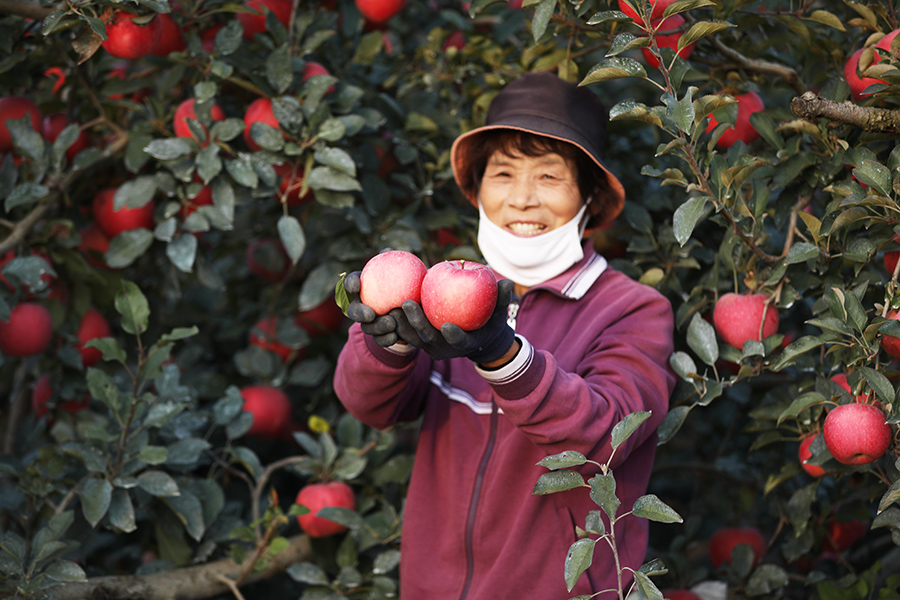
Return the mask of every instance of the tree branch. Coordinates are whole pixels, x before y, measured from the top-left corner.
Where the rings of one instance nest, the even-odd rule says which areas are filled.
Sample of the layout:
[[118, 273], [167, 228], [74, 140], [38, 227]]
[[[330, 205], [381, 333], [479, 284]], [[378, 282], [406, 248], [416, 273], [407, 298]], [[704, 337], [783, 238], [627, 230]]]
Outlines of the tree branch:
[[799, 94], [803, 94], [808, 90], [800, 79], [799, 74], [792, 68], [772, 62], [748, 58], [725, 44], [715, 36], [709, 36], [712, 44], [720, 54], [735, 63], [737, 67], [750, 71], [777, 76], [783, 80]]
[[[236, 581], [241, 575], [242, 567], [229, 558], [201, 565], [171, 570], [144, 576], [134, 575], [94, 577], [83, 583], [68, 583], [48, 590], [46, 597], [51, 600], [80, 600], [86, 598], [140, 598], [144, 600], [183, 600], [208, 598], [232, 591], [232, 586], [224, 581]], [[312, 554], [308, 535], [302, 534], [289, 538], [289, 546], [273, 557], [270, 564], [262, 571], [245, 578], [244, 584], [271, 578], [282, 573], [291, 565], [309, 559]]]
[[41, 21], [49, 15], [56, 7], [44, 6], [38, 2], [15, 0], [0, 0], [0, 13], [19, 15]]
[[873, 107], [864, 107], [848, 102], [837, 102], [820, 98], [814, 93], [810, 91], [792, 99], [790, 106], [792, 111], [795, 116], [808, 119], [823, 118], [854, 126], [865, 131], [887, 133], [900, 133], [900, 111]]

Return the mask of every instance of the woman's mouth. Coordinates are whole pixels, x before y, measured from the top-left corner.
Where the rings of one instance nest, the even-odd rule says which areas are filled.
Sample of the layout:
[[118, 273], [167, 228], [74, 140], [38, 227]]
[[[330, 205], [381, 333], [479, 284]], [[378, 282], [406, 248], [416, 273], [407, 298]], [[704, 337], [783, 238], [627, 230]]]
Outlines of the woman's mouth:
[[541, 234], [547, 227], [543, 224], [531, 222], [515, 222], [507, 224], [507, 229], [515, 235], [522, 237], [528, 237]]

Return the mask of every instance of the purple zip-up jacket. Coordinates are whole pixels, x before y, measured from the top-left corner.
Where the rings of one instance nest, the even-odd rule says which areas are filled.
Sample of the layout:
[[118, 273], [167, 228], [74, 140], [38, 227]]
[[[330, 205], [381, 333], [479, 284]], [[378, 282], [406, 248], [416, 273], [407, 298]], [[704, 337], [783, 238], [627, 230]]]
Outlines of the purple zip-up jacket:
[[[618, 587], [613, 555], [605, 542], [597, 543], [592, 565], [569, 593], [566, 588], [563, 569], [566, 555], [589, 511], [598, 510], [586, 487], [548, 495], [533, 495], [534, 484], [547, 469], [535, 464], [544, 457], [573, 449], [602, 464], [609, 460], [611, 429], [625, 416], [636, 411], [652, 411], [652, 416], [615, 452], [612, 460], [621, 514], [630, 510], [634, 500], [646, 493], [657, 441], [656, 430], [666, 413], [675, 378], [667, 362], [673, 350], [673, 318], [670, 304], [660, 293], [614, 270], [586, 243], [585, 258], [558, 277], [530, 289], [520, 298], [515, 331], [524, 345], [512, 362], [495, 371], [483, 371], [466, 358], [435, 362], [423, 351], [402, 352], [379, 347], [354, 324], [337, 363], [334, 389], [347, 410], [359, 420], [378, 429], [423, 417], [405, 509], [401, 543], [400, 600], [490, 600], [513, 598], [556, 600]], [[615, 532], [621, 565], [636, 569], [643, 563], [647, 546], [648, 521], [629, 516], [619, 522]], [[597, 469], [583, 468], [587, 480]]]

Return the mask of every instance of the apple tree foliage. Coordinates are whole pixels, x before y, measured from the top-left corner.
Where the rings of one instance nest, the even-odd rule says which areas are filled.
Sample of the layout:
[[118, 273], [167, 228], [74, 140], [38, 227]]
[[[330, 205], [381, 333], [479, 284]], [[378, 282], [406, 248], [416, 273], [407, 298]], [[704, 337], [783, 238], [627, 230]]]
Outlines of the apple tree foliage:
[[[680, 378], [662, 429], [650, 494], [631, 510], [652, 520], [648, 563], [637, 578], [642, 594], [658, 599], [660, 587], [720, 586], [734, 597], [844, 598], [896, 597], [900, 583], [900, 474], [897, 443], [875, 463], [851, 468], [833, 461], [819, 435], [810, 450], [827, 475], [813, 479], [796, 458], [800, 439], [819, 431], [829, 406], [853, 400], [830, 376], [845, 372], [856, 394], [870, 394], [897, 432], [899, 370], [879, 341], [900, 331], [887, 312], [900, 304], [897, 270], [885, 268], [884, 254], [899, 250], [898, 53], [863, 53], [868, 75], [882, 80], [855, 102], [842, 72], [846, 57], [900, 27], [895, 6], [872, 0], [837, 4], [679, 0], [664, 11], [685, 17], [681, 44], [697, 43], [688, 61], [656, 46], [649, 19], [640, 27], [608, 0], [526, 0], [521, 9], [502, 1], [410, 1], [386, 24], [367, 23], [351, 1], [295, 1], [287, 24], [268, 13], [265, 30], [248, 39], [237, 16], [253, 10], [237, 2], [136, 0], [69, 3], [0, 2], [0, 96], [28, 96], [47, 114], [64, 113], [72, 124], [51, 143], [25, 119], [6, 120], [15, 148], [0, 161], [0, 253], [7, 285], [0, 287], [0, 319], [26, 298], [48, 306], [55, 322], [53, 346], [35, 357], [0, 356], [0, 596], [72, 598], [102, 585], [124, 596], [135, 573], [164, 594], [198, 597], [269, 594], [281, 598], [387, 598], [396, 595], [404, 491], [412, 463], [415, 426], [375, 432], [343, 413], [330, 385], [347, 323], [325, 332], [299, 328], [293, 317], [332, 301], [336, 280], [385, 247], [413, 251], [430, 264], [446, 258], [475, 258], [475, 210], [461, 202], [450, 171], [448, 148], [458, 134], [480, 124], [499, 87], [524, 72], [549, 70], [597, 90], [610, 107], [608, 165], [624, 183], [629, 201], [616, 224], [592, 236], [614, 267], [666, 294], [676, 313], [676, 349], [670, 364]], [[565, 467], [584, 466], [571, 456], [547, 458], [553, 476], [536, 481], [536, 494], [585, 485], [598, 503], [559, 581], [572, 588], [596, 543], [611, 541], [600, 514], [616, 519], [615, 476], [601, 467], [589, 482]], [[185, 50], [124, 61], [102, 49], [110, 9], [125, 9], [145, 17], [168, 12], [184, 32]], [[709, 322], [717, 297], [727, 292], [764, 293], [781, 316], [778, 334], [736, 349], [721, 342]], [[327, 508], [327, 516], [350, 527], [346, 535], [308, 540], [297, 526], [296, 493], [307, 481], [345, 480], [357, 491], [357, 510]], [[154, 205], [154, 227], [123, 231], [98, 255], [83, 249], [95, 194], [116, 187], [115, 208]], [[280, 439], [253, 438], [239, 388], [259, 384], [282, 388], [293, 401], [293, 421]], [[770, 544], [759, 564], [739, 545], [729, 566], [714, 570], [705, 549], [721, 526], [758, 526]], [[749, 119], [760, 138], [723, 148], [714, 143], [737, 115], [736, 95], [757, 91], [766, 108]], [[86, 368], [77, 349], [80, 317], [91, 306], [106, 315], [114, 333], [88, 344], [103, 351], [103, 360]], [[54, 407], [90, 394], [89, 409], [38, 416], [30, 407], [33, 383], [50, 374]], [[296, 351], [285, 359], [248, 339], [255, 322], [277, 317], [277, 340]], [[174, 136], [173, 113], [187, 99], [195, 99], [194, 138]], [[270, 97], [279, 129], [267, 124], [243, 122], [249, 104]], [[292, 202], [280, 185], [288, 169], [302, 173], [304, 202]], [[285, 254], [246, 256], [255, 241], [279, 241]], [[80, 128], [89, 136], [89, 147], [68, 158]], [[861, 522], [864, 534], [844, 544], [840, 531]], [[663, 60], [651, 69], [640, 53], [645, 46]], [[281, 273], [279, 278], [260, 277], [259, 261]], [[312, 61], [329, 73], [303, 77]], [[196, 586], [195, 571], [218, 574]], [[211, 193], [211, 203], [191, 207], [201, 193]], [[213, 122], [209, 110], [215, 103], [226, 117]], [[706, 131], [712, 113], [721, 125]], [[460, 31], [465, 42], [446, 45]], [[642, 15], [650, 4], [632, 1]]]

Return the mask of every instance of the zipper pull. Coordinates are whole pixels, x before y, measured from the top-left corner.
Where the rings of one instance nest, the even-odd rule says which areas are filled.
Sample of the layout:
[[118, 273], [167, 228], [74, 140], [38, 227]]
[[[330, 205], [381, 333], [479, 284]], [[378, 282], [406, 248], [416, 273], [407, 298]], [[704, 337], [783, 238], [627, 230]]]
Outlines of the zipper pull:
[[519, 302], [516, 300], [512, 300], [508, 306], [508, 310], [507, 321], [508, 325], [515, 331], [516, 327], [516, 319], [519, 308]]

